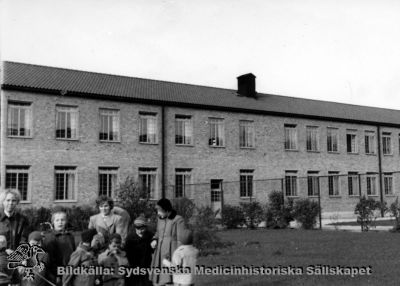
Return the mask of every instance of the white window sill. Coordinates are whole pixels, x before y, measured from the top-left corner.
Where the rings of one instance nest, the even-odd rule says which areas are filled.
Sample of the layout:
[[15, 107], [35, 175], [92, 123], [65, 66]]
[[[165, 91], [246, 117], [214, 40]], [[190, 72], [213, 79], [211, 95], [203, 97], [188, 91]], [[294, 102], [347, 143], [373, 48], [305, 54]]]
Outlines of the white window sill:
[[350, 198], [358, 198], [361, 196], [358, 194], [356, 195], [349, 195]]
[[359, 153], [357, 152], [347, 152], [347, 154], [352, 155], [359, 155]]
[[58, 141], [72, 141], [76, 142], [80, 140], [77, 138], [54, 138]]
[[285, 151], [292, 152], [299, 152], [299, 150], [297, 149], [285, 149]]
[[33, 139], [33, 136], [21, 136], [11, 135], [7, 135], [8, 138], [19, 139]]
[[156, 142], [152, 143], [154, 142], [139, 142], [139, 144], [148, 145], [158, 145], [158, 143]]
[[194, 147], [194, 145], [192, 144], [181, 144], [175, 143], [176, 146], [181, 147]]
[[342, 196], [340, 195], [330, 195], [329, 198], [334, 198], [332, 199], [338, 198], [342, 198]]
[[100, 143], [121, 143], [121, 141], [119, 140], [99, 140]]
[[376, 156], [376, 153], [365, 153], [365, 155], [372, 156]]
[[318, 150], [305, 150], [309, 153], [320, 153], [320, 151]]
[[340, 152], [338, 151], [327, 151], [329, 155], [330, 154], [340, 154]]
[[248, 147], [240, 146], [240, 149], [249, 150], [254, 150], [257, 148], [255, 147]]

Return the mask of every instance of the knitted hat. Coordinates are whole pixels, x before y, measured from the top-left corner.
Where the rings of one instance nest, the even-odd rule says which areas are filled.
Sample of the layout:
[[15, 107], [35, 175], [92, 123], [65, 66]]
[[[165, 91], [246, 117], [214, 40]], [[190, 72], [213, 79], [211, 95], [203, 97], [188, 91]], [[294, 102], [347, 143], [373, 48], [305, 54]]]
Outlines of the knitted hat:
[[172, 205], [170, 201], [171, 200], [165, 199], [167, 198], [164, 198], [160, 199], [157, 203], [157, 205], [163, 209], [164, 211], [169, 212], [167, 211], [171, 211], [173, 210]]
[[137, 217], [134, 221], [134, 225], [135, 227], [139, 227], [146, 226], [147, 224], [145, 217], [141, 216]]
[[184, 245], [189, 245], [193, 243], [193, 235], [192, 231], [188, 229], [185, 229], [179, 233], [178, 237], [178, 241], [179, 241]]
[[28, 241], [34, 240], [37, 241], [41, 241], [43, 237], [40, 231], [34, 231], [30, 233], [28, 237]]

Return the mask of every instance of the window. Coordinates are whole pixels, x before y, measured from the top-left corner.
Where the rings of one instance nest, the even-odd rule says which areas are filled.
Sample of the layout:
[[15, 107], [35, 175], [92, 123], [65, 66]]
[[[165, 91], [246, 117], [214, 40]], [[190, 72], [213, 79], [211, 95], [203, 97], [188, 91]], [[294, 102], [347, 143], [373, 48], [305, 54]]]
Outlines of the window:
[[150, 143], [154, 144], [157, 143], [157, 115], [153, 113], [141, 113], [139, 114], [140, 120], [140, 129], [139, 142], [142, 143]]
[[139, 168], [139, 184], [142, 189], [143, 193], [143, 197], [146, 198], [154, 199], [155, 197], [156, 187], [157, 169], [155, 168]]
[[222, 184], [222, 180], [217, 179], [213, 179], [210, 181], [211, 189], [211, 202], [220, 202], [221, 200], [221, 194]]
[[255, 147], [254, 138], [255, 140], [254, 127], [254, 123], [255, 122], [251, 121], [240, 120], [239, 123], [239, 135], [240, 147], [245, 148], [251, 148]]
[[330, 152], [338, 152], [338, 139], [339, 137], [338, 133], [338, 129], [334, 128], [327, 128], [327, 151]]
[[391, 141], [391, 133], [387, 132], [383, 132], [382, 135], [382, 141], [383, 155], [390, 155], [392, 154]]
[[297, 196], [297, 171], [286, 171], [285, 174], [285, 192], [286, 196], [290, 197], [293, 196]]
[[8, 102], [8, 111], [7, 134], [8, 136], [23, 137], [30, 137], [32, 132], [31, 133], [32, 127], [32, 116], [31, 103]]
[[191, 116], [176, 115], [175, 118], [175, 143], [179, 145], [189, 145], [193, 144], [193, 129], [192, 120]]
[[109, 197], [113, 197], [113, 192], [117, 186], [117, 182], [118, 168], [114, 167], [100, 167], [99, 170], [99, 195], [105, 195]]
[[296, 125], [287, 124], [286, 123], [284, 128], [285, 130], [285, 150], [297, 150], [297, 132]]
[[252, 197], [253, 195], [253, 176], [254, 170], [240, 170], [240, 197]]
[[348, 184], [349, 196], [358, 196], [359, 192], [359, 186], [358, 177], [358, 173], [356, 172], [349, 172], [348, 175]]
[[339, 190], [339, 172], [328, 172], [328, 182], [329, 196], [338, 196], [340, 195]]
[[365, 153], [368, 154], [375, 154], [375, 132], [371, 131], [366, 131], [365, 134]]
[[349, 153], [357, 153], [357, 143], [356, 139], [357, 139], [356, 135], [356, 131], [348, 130], [346, 135], [347, 151]]
[[191, 169], [176, 169], [175, 172], [175, 197], [179, 198], [180, 197], [191, 197], [190, 189], [191, 179]]
[[373, 196], [377, 195], [376, 182], [376, 174], [372, 173], [367, 173], [366, 179], [367, 187], [367, 195]]
[[56, 139], [77, 139], [78, 133], [78, 111], [77, 107], [57, 106], [56, 109]]
[[307, 135], [306, 147], [307, 151], [318, 151], [319, 147], [318, 136], [318, 127], [308, 126], [306, 128], [306, 137]]
[[99, 140], [102, 141], [119, 141], [120, 127], [120, 117], [119, 112], [118, 110], [104, 109], [100, 109], [100, 127]]
[[29, 166], [6, 166], [6, 175], [5, 188], [8, 189], [17, 189], [20, 191], [21, 195], [21, 199], [22, 201], [26, 201], [28, 200], [28, 196], [29, 174]]
[[75, 200], [76, 186], [76, 176], [77, 178], [76, 171], [76, 167], [55, 167], [55, 200]]
[[210, 130], [209, 145], [212, 146], [224, 146], [224, 120], [222, 119], [215, 118], [211, 118], [209, 119], [210, 125]]
[[393, 195], [393, 174], [391, 173], [384, 173], [384, 177], [383, 175], [384, 181], [384, 189], [385, 195]]
[[308, 196], [318, 196], [319, 194], [319, 181], [318, 172], [314, 171], [309, 171], [307, 175], [308, 189]]

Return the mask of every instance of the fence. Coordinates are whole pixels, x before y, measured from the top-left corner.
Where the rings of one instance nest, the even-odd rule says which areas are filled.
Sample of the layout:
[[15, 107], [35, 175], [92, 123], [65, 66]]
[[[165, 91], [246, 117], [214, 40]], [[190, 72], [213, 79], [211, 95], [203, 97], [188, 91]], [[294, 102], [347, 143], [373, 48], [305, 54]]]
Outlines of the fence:
[[320, 176], [310, 171], [306, 177], [299, 177], [294, 173], [287, 173], [284, 178], [260, 180], [253, 180], [251, 176], [242, 176], [241, 181], [229, 182], [221, 180], [212, 180], [208, 183], [196, 184], [189, 184], [178, 186], [168, 186], [165, 190], [165, 196], [170, 199], [182, 197], [186, 197], [193, 200], [197, 206], [210, 206], [215, 210], [221, 209], [225, 205], [237, 205], [241, 202], [247, 202], [256, 201], [263, 205], [267, 205], [269, 194], [273, 191], [280, 191], [285, 200], [291, 198], [295, 200], [301, 198], [308, 198], [316, 201], [320, 204], [322, 211], [322, 218], [327, 218], [338, 215], [341, 217], [354, 217], [354, 209], [361, 196], [371, 197], [377, 201], [385, 202], [389, 206], [400, 194], [400, 190], [396, 189], [396, 182], [400, 182], [400, 171], [386, 172], [380, 175], [377, 173], [350, 173], [343, 175], [333, 172], [325, 176]]

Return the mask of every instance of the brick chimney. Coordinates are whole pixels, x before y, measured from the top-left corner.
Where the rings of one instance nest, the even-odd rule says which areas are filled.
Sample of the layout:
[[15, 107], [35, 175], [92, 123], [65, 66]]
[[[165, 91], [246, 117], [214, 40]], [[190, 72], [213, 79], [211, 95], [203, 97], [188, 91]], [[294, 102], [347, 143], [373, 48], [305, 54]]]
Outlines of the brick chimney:
[[244, 96], [248, 97], [255, 98], [257, 94], [255, 86], [255, 80], [256, 76], [251, 73], [248, 73], [237, 77], [238, 81], [238, 95], [240, 96]]

